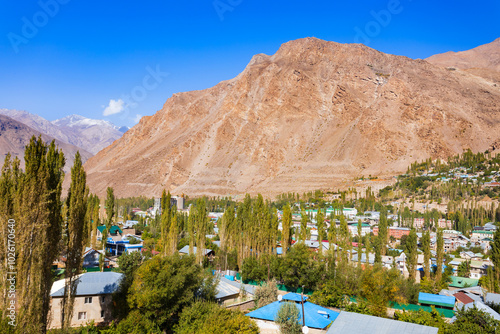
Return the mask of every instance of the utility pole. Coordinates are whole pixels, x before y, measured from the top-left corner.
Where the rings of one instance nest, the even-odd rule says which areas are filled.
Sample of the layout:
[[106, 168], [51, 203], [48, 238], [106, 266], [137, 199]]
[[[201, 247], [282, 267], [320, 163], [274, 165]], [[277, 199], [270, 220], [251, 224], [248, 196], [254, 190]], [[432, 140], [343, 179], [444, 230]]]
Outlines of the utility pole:
[[305, 322], [304, 307], [303, 293], [304, 291], [305, 285], [303, 285], [302, 288], [301, 292], [301, 296], [302, 312], [303, 327], [305, 326]]

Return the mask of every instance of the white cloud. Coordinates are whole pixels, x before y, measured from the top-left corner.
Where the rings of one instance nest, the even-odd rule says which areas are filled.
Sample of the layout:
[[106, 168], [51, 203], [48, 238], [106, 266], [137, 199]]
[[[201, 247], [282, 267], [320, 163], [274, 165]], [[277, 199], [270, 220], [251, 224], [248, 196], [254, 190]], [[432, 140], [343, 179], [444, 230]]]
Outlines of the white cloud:
[[103, 112], [103, 116], [108, 116], [122, 112], [125, 108], [124, 101], [121, 99], [115, 100], [111, 99], [108, 106], [107, 106]]
[[138, 114], [137, 113], [134, 119], [135, 124], [136, 123], [140, 123], [139, 122], [142, 117], [142, 115]]

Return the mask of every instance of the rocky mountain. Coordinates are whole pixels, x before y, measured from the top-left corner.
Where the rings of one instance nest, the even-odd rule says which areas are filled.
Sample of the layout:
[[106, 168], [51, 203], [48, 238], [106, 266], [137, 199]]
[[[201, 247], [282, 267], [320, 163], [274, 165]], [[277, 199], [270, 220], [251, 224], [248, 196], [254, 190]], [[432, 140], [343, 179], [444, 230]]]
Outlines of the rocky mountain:
[[72, 115], [51, 122], [67, 133], [71, 144], [84, 148], [90, 152], [95, 154], [105, 147], [109, 145], [122, 136], [123, 132], [120, 131], [120, 128], [107, 121], [91, 119], [76, 115]]
[[429, 62], [438, 66], [446, 67], [450, 69], [455, 68], [465, 70], [468, 72], [496, 82], [500, 82], [500, 37], [494, 41], [488, 44], [482, 45], [470, 50], [458, 52], [452, 52], [452, 51], [441, 54], [434, 55], [426, 59]]
[[85, 165], [91, 190], [102, 195], [108, 186], [113, 187], [117, 196], [158, 195], [164, 187], [176, 193], [220, 195], [260, 192], [269, 195], [290, 191], [299, 192], [315, 189], [330, 189], [349, 185], [353, 178], [361, 176], [390, 176], [404, 171], [411, 162], [428, 158], [445, 158], [469, 148], [476, 152], [485, 150], [500, 137], [500, 88], [494, 83], [462, 70], [451, 71], [422, 60], [386, 54], [360, 44], [341, 44], [310, 38], [287, 42], [272, 56], [261, 54], [254, 56], [243, 72], [236, 77], [205, 90], [174, 94], [154, 116], [145, 117], [122, 137], [90, 159]]
[[[24, 167], [24, 149], [33, 135], [37, 136], [41, 135], [43, 140], [50, 143], [54, 138], [38, 131], [22, 123], [4, 115], [0, 115], [0, 162], [3, 164], [6, 155], [10, 152], [13, 158], [18, 157], [21, 161], [21, 167]], [[69, 172], [73, 164], [75, 152], [80, 151], [83, 161], [85, 161], [92, 156], [92, 154], [75, 146], [56, 139], [55, 141], [59, 148], [63, 150], [66, 160], [65, 171]]]
[[107, 121], [90, 119], [77, 115], [68, 116], [51, 122], [37, 115], [25, 111], [0, 109], [0, 114], [8, 116], [40, 132], [64, 142], [77, 146], [93, 154], [95, 154], [103, 148], [107, 146], [117, 139], [121, 137], [123, 133], [120, 128]]

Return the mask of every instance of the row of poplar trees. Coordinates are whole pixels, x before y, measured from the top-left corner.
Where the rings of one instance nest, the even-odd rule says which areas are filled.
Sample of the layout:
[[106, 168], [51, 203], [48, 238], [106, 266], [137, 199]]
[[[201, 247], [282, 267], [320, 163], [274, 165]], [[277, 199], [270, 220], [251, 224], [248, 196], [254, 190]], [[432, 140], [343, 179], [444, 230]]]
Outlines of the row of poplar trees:
[[[15, 219], [16, 283], [16, 326], [13, 332], [24, 333], [45, 333], [50, 315], [50, 292], [53, 281], [52, 264], [61, 255], [67, 257], [65, 275], [65, 293], [61, 307], [61, 316], [61, 320], [64, 327], [68, 327], [72, 314], [76, 277], [80, 272], [83, 248], [89, 241], [91, 230], [90, 214], [87, 209], [88, 189], [86, 185], [86, 174], [83, 168], [80, 153], [76, 153], [71, 173], [71, 185], [63, 201], [62, 186], [64, 175], [65, 158], [62, 151], [58, 149], [53, 141], [49, 144], [44, 143], [41, 137], [32, 137], [25, 150], [23, 170], [19, 159], [7, 155], [0, 175], [0, 218], [2, 225], [0, 232], [0, 290], [2, 294], [0, 298], [0, 310], [6, 310], [9, 300], [6, 295], [7, 281], [7, 272], [13, 272], [6, 265], [7, 243], [7, 235], [12, 232], [7, 229], [7, 221]], [[4, 324], [6, 314], [0, 313]]]

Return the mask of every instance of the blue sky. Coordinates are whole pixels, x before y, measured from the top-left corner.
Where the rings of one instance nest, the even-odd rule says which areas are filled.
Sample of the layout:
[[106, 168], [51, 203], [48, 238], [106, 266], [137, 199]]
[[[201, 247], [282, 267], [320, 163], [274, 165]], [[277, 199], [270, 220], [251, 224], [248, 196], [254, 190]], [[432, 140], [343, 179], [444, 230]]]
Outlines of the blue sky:
[[153, 115], [173, 93], [208, 88], [241, 72], [255, 53], [274, 54], [281, 44], [291, 40], [310, 36], [343, 43], [361, 42], [380, 51], [416, 58], [424, 58], [437, 53], [466, 50], [492, 41], [500, 36], [500, 1], [494, 0], [477, 2], [459, 1], [398, 0], [370, 1], [300, 1], [220, 0], [188, 1], [43, 0], [37, 1], [2, 1], [0, 9], [0, 108], [22, 109], [52, 120], [72, 114], [109, 120], [118, 125], [134, 126], [138, 115]]

